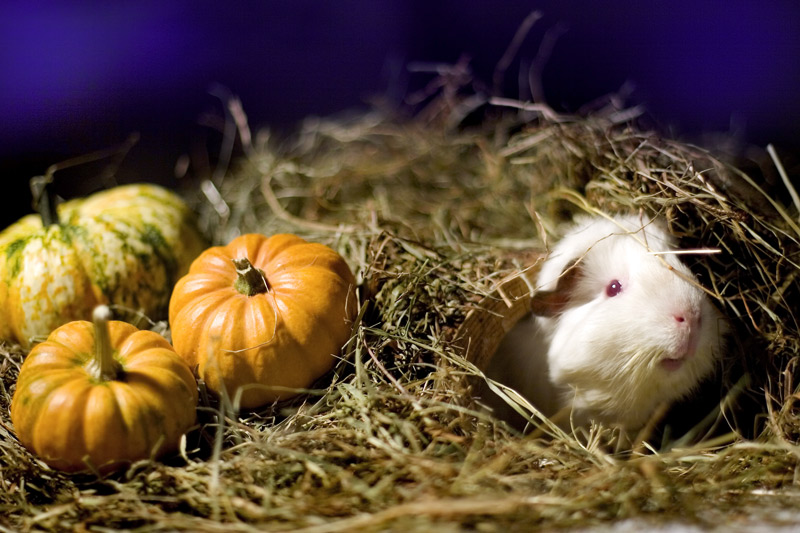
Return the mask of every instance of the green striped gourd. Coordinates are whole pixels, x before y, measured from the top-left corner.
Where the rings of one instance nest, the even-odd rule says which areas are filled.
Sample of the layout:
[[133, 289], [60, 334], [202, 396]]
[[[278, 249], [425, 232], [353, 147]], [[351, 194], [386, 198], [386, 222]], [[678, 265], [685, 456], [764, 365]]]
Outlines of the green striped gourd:
[[67, 201], [58, 206], [56, 215], [40, 202], [40, 214], [25, 216], [0, 233], [0, 339], [16, 341], [27, 347], [33, 338], [44, 338], [57, 327], [73, 320], [89, 319], [93, 308], [99, 304], [113, 304], [140, 311], [152, 318], [160, 318], [165, 315], [173, 284], [187, 271], [191, 261], [207, 246], [195, 226], [191, 210], [176, 194], [153, 184], [131, 184], [96, 193], [86, 198]]

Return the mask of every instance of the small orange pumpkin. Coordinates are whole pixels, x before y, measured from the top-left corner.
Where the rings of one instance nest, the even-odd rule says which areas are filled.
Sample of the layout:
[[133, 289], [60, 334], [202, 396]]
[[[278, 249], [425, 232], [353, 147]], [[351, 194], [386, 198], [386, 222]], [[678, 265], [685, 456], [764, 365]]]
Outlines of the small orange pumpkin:
[[247, 234], [236, 238], [227, 245], [209, 248], [192, 263], [188, 274], [179, 280], [174, 289], [169, 306], [169, 319], [175, 349], [198, 373], [210, 390], [219, 393], [224, 389], [232, 398], [239, 394], [238, 405], [247, 409], [293, 396], [332, 368], [341, 349], [349, 338], [357, 307], [353, 274], [342, 257], [329, 247], [318, 243], [310, 243], [295, 235], [280, 234], [269, 237], [257, 234]]
[[107, 306], [98, 306], [93, 313], [93, 322], [72, 321], [54, 330], [45, 341], [35, 346], [22, 364], [11, 406], [11, 417], [19, 440], [52, 467], [70, 472], [94, 468], [101, 472], [111, 471], [129, 462], [157, 456], [176, 449], [181, 437], [196, 421], [197, 385], [189, 368], [163, 337], [152, 331], [140, 330], [127, 323], [109, 320], [110, 312]]

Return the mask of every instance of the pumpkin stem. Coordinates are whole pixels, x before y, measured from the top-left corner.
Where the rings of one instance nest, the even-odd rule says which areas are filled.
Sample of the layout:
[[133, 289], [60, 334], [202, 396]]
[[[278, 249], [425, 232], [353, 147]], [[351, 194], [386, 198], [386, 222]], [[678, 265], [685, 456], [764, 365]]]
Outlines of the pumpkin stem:
[[251, 296], [268, 292], [271, 288], [262, 270], [255, 268], [247, 258], [244, 257], [232, 260], [234, 264], [238, 277], [234, 284], [237, 291], [247, 296]]
[[118, 378], [121, 369], [121, 365], [113, 356], [113, 349], [111, 343], [108, 321], [112, 316], [111, 311], [107, 305], [98, 305], [93, 312], [92, 319], [94, 324], [95, 342], [95, 353], [87, 368], [94, 378], [101, 381], [110, 381]]
[[56, 197], [50, 191], [48, 185], [53, 182], [52, 175], [47, 174], [42, 176], [37, 176], [30, 179], [29, 184], [33, 199], [33, 207], [39, 214], [45, 227], [51, 225], [58, 224], [59, 220], [56, 208]]

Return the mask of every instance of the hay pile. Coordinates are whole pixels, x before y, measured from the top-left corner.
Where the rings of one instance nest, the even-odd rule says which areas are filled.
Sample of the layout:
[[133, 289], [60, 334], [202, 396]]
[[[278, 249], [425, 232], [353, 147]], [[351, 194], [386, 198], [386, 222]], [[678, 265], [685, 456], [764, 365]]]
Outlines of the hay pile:
[[[699, 149], [638, 130], [628, 121], [636, 114], [610, 106], [581, 118], [556, 116], [544, 108], [511, 111], [491, 105], [477, 127], [453, 127], [453, 118], [468, 99], [448, 95], [409, 120], [376, 111], [347, 119], [306, 121], [296, 138], [276, 141], [263, 133], [251, 141], [242, 114], [233, 113], [242, 152], [226, 175], [207, 180], [190, 193], [206, 229], [216, 243], [245, 232], [292, 232], [337, 248], [357, 274], [362, 313], [339, 366], [299, 400], [239, 414], [229, 403], [203, 399], [199, 427], [189, 435], [182, 453], [161, 463], [143, 461], [111, 477], [67, 476], [49, 470], [22, 449], [13, 436], [7, 408], [23, 353], [7, 346], [0, 361], [0, 529], [5, 530], [122, 529], [208, 531], [370, 531], [388, 528], [406, 531], [496, 531], [584, 526], [638, 515], [647, 520], [679, 519], [711, 524], [776, 489], [797, 483], [799, 422], [794, 404], [797, 355], [800, 337], [797, 320], [799, 247], [796, 213], [770, 197], [756, 182]], [[547, 427], [523, 437], [481, 410], [471, 397], [481, 371], [465, 357], [459, 327], [474, 307], [505, 297], [496, 290], [532, 261], [559, 223], [578, 211], [641, 211], [666, 218], [686, 247], [719, 247], [722, 253], [692, 257], [692, 267], [736, 327], [736, 341], [713, 392], [708, 423], [690, 434], [651, 434], [631, 452], [615, 454], [605, 446], [613, 430], [595, 427], [589, 435], [566, 435]], [[741, 417], [746, 402], [757, 416]]]

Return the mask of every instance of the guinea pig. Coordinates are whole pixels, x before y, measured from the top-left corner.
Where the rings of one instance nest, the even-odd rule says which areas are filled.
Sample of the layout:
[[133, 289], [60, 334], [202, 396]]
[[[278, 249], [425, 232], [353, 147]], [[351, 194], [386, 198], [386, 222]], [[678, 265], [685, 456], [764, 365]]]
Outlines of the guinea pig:
[[711, 302], [688, 267], [674, 254], [676, 243], [662, 222], [638, 216], [618, 216], [610, 218], [596, 217], [579, 219], [556, 244], [540, 268], [531, 302], [533, 315], [522, 319], [503, 339], [486, 372], [487, 376], [513, 388], [547, 417], [569, 408], [574, 425], [584, 425], [592, 420], [633, 430], [643, 427], [661, 404], [669, 404], [688, 395], [706, 377], [712, 373], [724, 347], [727, 322]]

